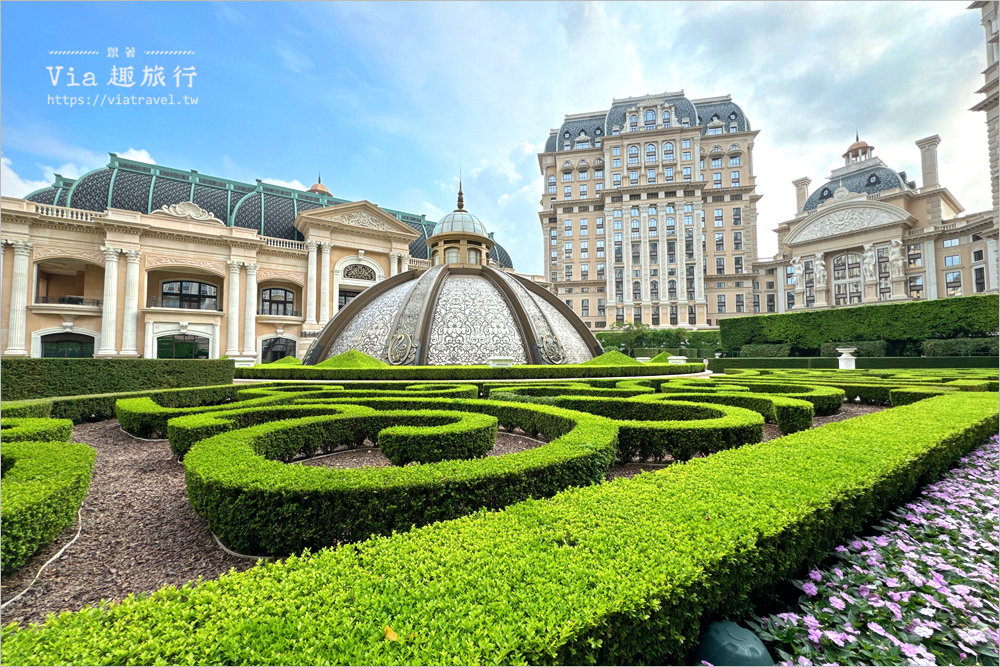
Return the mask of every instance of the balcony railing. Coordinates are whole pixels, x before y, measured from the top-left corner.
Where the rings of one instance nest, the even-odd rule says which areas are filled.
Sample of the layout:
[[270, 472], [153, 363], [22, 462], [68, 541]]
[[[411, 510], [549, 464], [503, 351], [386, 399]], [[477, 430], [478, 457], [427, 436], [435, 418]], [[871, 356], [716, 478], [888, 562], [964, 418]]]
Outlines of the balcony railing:
[[170, 308], [190, 310], [197, 310], [213, 312], [224, 312], [219, 303], [211, 304], [205, 303], [201, 304], [173, 299], [159, 299], [156, 297], [148, 297], [146, 305], [147, 308]]
[[60, 297], [40, 296], [36, 296], [35, 301], [36, 304], [48, 304], [69, 305], [93, 307], [102, 307], [103, 301], [100, 299], [88, 299], [81, 296], [64, 296]]
[[264, 237], [267, 246], [285, 249], [300, 250], [305, 250], [305, 242], [280, 238], [270, 237]]
[[283, 308], [272, 308], [266, 309], [260, 307], [257, 311], [257, 315], [266, 316], [299, 317], [303, 316], [300, 311]]
[[33, 208], [35, 213], [46, 216], [88, 222], [92, 220], [99, 219], [106, 217], [107, 213], [48, 205], [34, 204]]

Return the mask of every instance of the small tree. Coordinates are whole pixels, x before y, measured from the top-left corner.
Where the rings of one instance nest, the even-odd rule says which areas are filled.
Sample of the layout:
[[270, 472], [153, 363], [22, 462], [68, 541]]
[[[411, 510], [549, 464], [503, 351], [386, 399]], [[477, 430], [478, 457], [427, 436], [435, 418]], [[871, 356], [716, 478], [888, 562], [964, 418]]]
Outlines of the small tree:
[[616, 322], [610, 324], [611, 336], [604, 336], [610, 345], [617, 345], [619, 349], [629, 356], [633, 356], [634, 349], [641, 346], [644, 339], [648, 337], [650, 331], [650, 327], [644, 323], [628, 322]]

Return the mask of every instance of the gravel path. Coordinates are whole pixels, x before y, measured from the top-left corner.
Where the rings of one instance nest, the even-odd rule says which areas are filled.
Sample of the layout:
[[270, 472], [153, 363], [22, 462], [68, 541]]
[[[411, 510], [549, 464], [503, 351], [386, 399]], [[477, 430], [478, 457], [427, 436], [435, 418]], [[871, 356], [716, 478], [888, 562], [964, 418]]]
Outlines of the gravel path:
[[[212, 580], [232, 569], [242, 571], [253, 567], [255, 562], [230, 556], [219, 548], [202, 520], [192, 510], [187, 499], [183, 467], [173, 456], [166, 441], [141, 441], [122, 432], [116, 420], [74, 426], [73, 442], [85, 442], [97, 450], [93, 482], [82, 506], [82, 533], [57, 561], [50, 564], [28, 592], [2, 611], [0, 622], [42, 622], [49, 613], [81, 608], [104, 600], [117, 602], [131, 593], [152, 592], [166, 585], [180, 586], [199, 577]], [[78, 526], [74, 524], [15, 574], [2, 578], [0, 600], [5, 602], [28, 587], [40, 567], [75, 536]], [[345, 468], [390, 465], [379, 450], [365, 448], [319, 457], [301, 464]], [[495, 447], [486, 455], [495, 456], [519, 452], [545, 444], [527, 437], [519, 429], [512, 432], [499, 431]], [[839, 414], [815, 419], [813, 427], [885, 409], [877, 406], [846, 404]], [[635, 462], [611, 467], [608, 480], [662, 469], [670, 463], [658, 464]], [[765, 425], [765, 440], [781, 436], [774, 425]]]

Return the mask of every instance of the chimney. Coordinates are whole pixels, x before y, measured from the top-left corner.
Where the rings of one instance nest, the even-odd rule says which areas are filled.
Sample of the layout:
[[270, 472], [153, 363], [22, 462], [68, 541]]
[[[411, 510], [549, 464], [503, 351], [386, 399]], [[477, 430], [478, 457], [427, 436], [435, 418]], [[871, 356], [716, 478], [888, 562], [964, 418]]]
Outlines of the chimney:
[[922, 177], [922, 187], [927, 188], [937, 187], [939, 185], [938, 172], [937, 145], [941, 143], [941, 139], [937, 134], [914, 142], [921, 151]]
[[801, 213], [808, 197], [808, 185], [812, 182], [808, 177], [804, 177], [792, 182], [796, 189], [796, 212]]

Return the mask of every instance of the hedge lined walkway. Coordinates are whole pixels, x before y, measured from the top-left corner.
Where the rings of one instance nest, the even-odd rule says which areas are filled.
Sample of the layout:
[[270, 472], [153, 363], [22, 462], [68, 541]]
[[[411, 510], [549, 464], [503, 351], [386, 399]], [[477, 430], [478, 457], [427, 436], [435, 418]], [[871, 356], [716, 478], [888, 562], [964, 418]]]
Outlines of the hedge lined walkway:
[[[74, 426], [72, 442], [85, 442], [97, 451], [93, 480], [82, 508], [83, 529], [78, 540], [56, 561], [49, 565], [30, 591], [3, 611], [2, 622], [41, 622], [48, 613], [77, 609], [103, 600], [120, 600], [130, 593], [156, 590], [168, 584], [179, 586], [200, 576], [213, 579], [233, 568], [241, 571], [253, 566], [253, 562], [233, 557], [219, 549], [209, 531], [188, 503], [183, 469], [171, 452], [167, 442], [143, 442], [122, 432], [116, 420]], [[24, 590], [44, 563], [73, 538], [79, 527], [75, 524], [12, 576], [4, 577], [1, 591], [3, 602]]]

